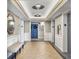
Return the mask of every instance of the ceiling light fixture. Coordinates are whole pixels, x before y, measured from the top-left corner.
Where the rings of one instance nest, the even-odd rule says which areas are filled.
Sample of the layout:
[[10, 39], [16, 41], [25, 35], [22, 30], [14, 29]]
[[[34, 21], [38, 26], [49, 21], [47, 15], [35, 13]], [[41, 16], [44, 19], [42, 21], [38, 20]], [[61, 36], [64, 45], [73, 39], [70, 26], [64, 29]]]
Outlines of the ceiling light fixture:
[[37, 14], [33, 16], [37, 17], [41, 17], [41, 15]]
[[35, 5], [31, 8], [38, 10], [45, 8], [44, 7], [44, 5], [37, 4]]

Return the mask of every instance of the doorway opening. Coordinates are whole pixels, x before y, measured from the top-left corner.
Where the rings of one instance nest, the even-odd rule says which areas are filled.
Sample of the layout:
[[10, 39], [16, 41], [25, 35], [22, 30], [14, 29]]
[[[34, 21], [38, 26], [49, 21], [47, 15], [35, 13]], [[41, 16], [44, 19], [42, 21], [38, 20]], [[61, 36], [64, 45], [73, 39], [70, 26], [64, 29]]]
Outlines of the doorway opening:
[[38, 39], [38, 24], [34, 23], [31, 23], [31, 39], [33, 40], [34, 39]]

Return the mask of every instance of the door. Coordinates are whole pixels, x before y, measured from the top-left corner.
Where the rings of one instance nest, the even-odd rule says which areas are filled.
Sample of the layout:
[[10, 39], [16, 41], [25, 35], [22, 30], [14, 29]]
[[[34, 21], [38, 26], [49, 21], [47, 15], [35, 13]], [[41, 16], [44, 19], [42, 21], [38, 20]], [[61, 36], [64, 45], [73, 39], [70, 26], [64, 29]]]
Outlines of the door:
[[37, 39], [38, 37], [38, 24], [31, 24], [31, 38], [33, 39]]

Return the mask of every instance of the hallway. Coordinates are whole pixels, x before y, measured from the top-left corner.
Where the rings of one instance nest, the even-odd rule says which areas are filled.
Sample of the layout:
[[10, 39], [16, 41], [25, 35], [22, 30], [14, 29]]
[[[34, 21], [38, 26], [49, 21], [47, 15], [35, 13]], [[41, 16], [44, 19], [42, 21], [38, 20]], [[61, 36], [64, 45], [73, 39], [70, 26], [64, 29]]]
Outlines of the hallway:
[[51, 46], [49, 42], [27, 42], [24, 47], [24, 49], [22, 49], [21, 53], [16, 56], [16, 59], [63, 59], [61, 55], [56, 51], [54, 47]]
[[71, 47], [70, 49], [71, 45], [71, 9], [70, 5], [71, 1], [69, 0], [8, 0], [7, 11], [7, 59], [15, 59], [13, 58], [18, 59], [65, 59], [63, 58], [70, 59], [71, 57]]

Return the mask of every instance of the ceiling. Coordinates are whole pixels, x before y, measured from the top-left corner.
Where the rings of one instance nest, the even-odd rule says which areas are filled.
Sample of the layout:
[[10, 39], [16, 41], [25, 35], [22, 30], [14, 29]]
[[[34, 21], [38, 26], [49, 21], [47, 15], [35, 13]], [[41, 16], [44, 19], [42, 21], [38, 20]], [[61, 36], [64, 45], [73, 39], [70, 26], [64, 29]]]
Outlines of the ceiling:
[[[16, 0], [18, 3], [22, 8], [28, 16], [30, 18], [46, 18], [54, 8], [56, 5], [60, 0]], [[36, 10], [32, 8], [32, 7], [36, 5], [37, 4], [45, 6], [44, 7], [44, 8], [40, 10]], [[33, 16], [38, 14], [42, 16], [40, 17], [34, 17], [36, 16]]]

